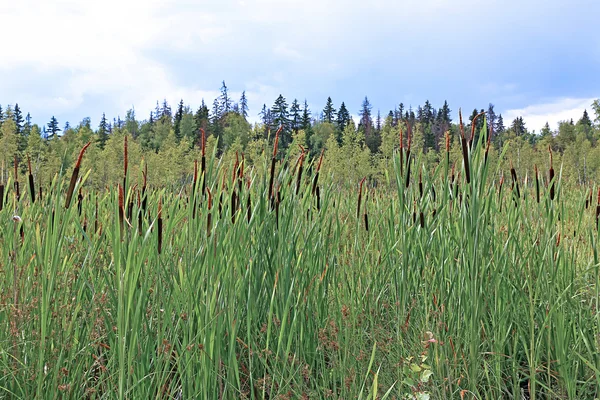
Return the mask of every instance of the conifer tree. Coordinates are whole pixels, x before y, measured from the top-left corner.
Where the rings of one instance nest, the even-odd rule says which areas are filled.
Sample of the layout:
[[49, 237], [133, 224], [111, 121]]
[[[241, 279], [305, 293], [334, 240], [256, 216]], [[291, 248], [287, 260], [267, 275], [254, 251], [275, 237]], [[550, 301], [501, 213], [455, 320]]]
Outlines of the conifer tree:
[[57, 120], [53, 115], [47, 125], [48, 127], [49, 137], [55, 137], [61, 130]]
[[[98, 145], [100, 149], [104, 149], [108, 138], [109, 126], [108, 121], [105, 115], [105, 113], [104, 112], [99, 125], [99, 127], [97, 132], [98, 140], [97, 138]], [[151, 117], [152, 119], [152, 114]]]
[[246, 119], [247, 119], [248, 115], [248, 105], [247, 98], [245, 92], [246, 91], [243, 91], [240, 100], [239, 107], [239, 111], [242, 116]]
[[326, 122], [331, 123], [334, 121], [336, 112], [335, 108], [333, 107], [333, 103], [331, 97], [328, 97], [327, 102], [324, 109], [323, 110], [323, 121]]
[[298, 132], [301, 128], [301, 124], [302, 120], [300, 112], [300, 106], [297, 99], [293, 99], [295, 100], [293, 101], [290, 109], [291, 127], [294, 133], [298, 133]]
[[184, 104], [182, 98], [179, 103], [178, 108], [175, 114], [174, 121], [174, 131], [177, 143], [179, 143], [183, 136], [181, 133], [180, 124], [181, 126], [181, 121], [183, 117], [184, 109]]
[[226, 87], [225, 81], [222, 81], [221, 94], [219, 99], [221, 112], [223, 115], [228, 113], [231, 111], [232, 105], [232, 101], [229, 95], [227, 85]]

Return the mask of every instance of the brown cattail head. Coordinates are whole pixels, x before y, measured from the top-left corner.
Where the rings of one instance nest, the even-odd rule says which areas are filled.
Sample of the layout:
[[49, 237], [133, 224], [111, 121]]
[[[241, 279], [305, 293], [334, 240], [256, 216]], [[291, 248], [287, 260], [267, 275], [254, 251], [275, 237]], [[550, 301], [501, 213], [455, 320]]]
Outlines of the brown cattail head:
[[208, 197], [208, 204], [207, 225], [207, 236], [210, 236], [211, 232], [212, 220], [212, 215], [211, 211], [212, 207], [212, 194], [209, 188], [207, 186], [206, 190]]
[[162, 233], [163, 235], [162, 228], [163, 223], [162, 216], [162, 202], [160, 197], [159, 196], [158, 207], [158, 217], [157, 222], [158, 226], [158, 245], [157, 250], [158, 248], [158, 253], [161, 254], [162, 252], [162, 244], [163, 240]]
[[460, 128], [461, 132], [461, 141], [462, 149], [464, 164], [465, 172], [465, 176], [467, 184], [471, 183], [470, 182], [470, 169], [468, 145], [467, 139], [465, 138], [464, 131], [464, 126], [463, 126], [461, 110], [459, 109]]
[[193, 182], [192, 193], [194, 193], [195, 192], [198, 178], [198, 162], [196, 158], [194, 161], [194, 165]]
[[535, 181], [536, 189], [536, 200], [538, 204], [540, 201], [540, 191], [538, 173], [538, 169], [536, 164], [534, 164]]
[[123, 188], [119, 183], [118, 188], [118, 204], [119, 208], [118, 213], [121, 238], [123, 237], [124, 225], [124, 195]]
[[72, 174], [70, 184], [67, 193], [65, 204], [65, 208], [68, 209], [70, 205], [75, 186], [78, 178], [79, 171], [84, 153], [91, 144], [91, 142], [89, 142], [83, 146], [80, 152]]
[[445, 149], [448, 154], [450, 151], [450, 131], [446, 131], [445, 134]]
[[304, 147], [300, 146], [300, 147], [302, 151], [299, 157], [297, 174], [296, 191], [296, 195], [298, 195], [300, 190], [303, 168], [303, 164], [305, 156], [305, 151]]
[[408, 139], [407, 137], [408, 142], [407, 147], [407, 154], [410, 154], [411, 149], [412, 135], [412, 128], [409, 121], [407, 121], [407, 133]]
[[459, 109], [459, 125], [461, 134], [461, 138], [465, 139], [464, 128], [462, 117], [462, 112], [460, 108]]
[[403, 132], [401, 124], [398, 124], [399, 128], [399, 140], [400, 148], [402, 151], [403, 147]]
[[29, 188], [31, 199], [31, 203], [33, 204], [34, 203], [36, 198], [35, 193], [35, 188], [34, 179], [32, 173], [31, 164], [29, 155], [27, 156], [28, 162], [28, 167], [29, 173], [28, 178], [29, 184]]
[[203, 158], [205, 156], [206, 144], [206, 139], [205, 132], [203, 128], [200, 128], [201, 136], [201, 154]]
[[520, 195], [519, 184], [517, 176], [516, 171], [513, 166], [511, 160], [510, 165], [510, 169], [511, 175], [513, 182], [512, 187], [515, 192], [516, 198], [520, 198]]
[[422, 170], [420, 167], [419, 172], [419, 186], [420, 198], [424, 197], [423, 196], [423, 191], [422, 174]]
[[359, 188], [358, 196], [357, 211], [357, 219], [361, 218], [360, 217], [361, 202], [362, 198], [363, 185], [366, 179], [366, 177], [365, 177], [360, 181]]

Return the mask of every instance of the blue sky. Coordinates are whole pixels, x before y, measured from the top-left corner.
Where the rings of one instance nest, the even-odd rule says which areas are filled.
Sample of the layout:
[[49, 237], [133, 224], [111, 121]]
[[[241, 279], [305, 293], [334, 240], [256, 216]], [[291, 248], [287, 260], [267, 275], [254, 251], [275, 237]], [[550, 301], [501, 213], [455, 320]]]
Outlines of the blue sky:
[[123, 115], [134, 105], [138, 116], [146, 119], [157, 100], [165, 98], [174, 106], [181, 98], [195, 110], [203, 98], [208, 104], [216, 97], [223, 79], [236, 99], [244, 89], [248, 95], [251, 118], [255, 118], [265, 102], [269, 107], [280, 93], [289, 100], [307, 100], [312, 111], [320, 111], [330, 95], [337, 107], [343, 100], [352, 114], [357, 114], [365, 94], [382, 115], [400, 103], [416, 106], [428, 99], [438, 108], [447, 99], [455, 116], [460, 106], [467, 114], [492, 102], [507, 120], [522, 114], [529, 129], [538, 129], [548, 120], [554, 127], [559, 120], [580, 117], [584, 108], [590, 109], [592, 99], [600, 97], [600, 35], [597, 28], [600, 5], [598, 0], [507, 0], [503, 1], [445, 0], [362, 1], [348, 0], [233, 0], [211, 1], [173, 0], [111, 0], [101, 1], [0, 0], [2, 50], [0, 54], [0, 104], [18, 104], [31, 113], [35, 122], [44, 123], [54, 114], [62, 125], [67, 120], [75, 124], [88, 115], [95, 127], [104, 111], [109, 116]]

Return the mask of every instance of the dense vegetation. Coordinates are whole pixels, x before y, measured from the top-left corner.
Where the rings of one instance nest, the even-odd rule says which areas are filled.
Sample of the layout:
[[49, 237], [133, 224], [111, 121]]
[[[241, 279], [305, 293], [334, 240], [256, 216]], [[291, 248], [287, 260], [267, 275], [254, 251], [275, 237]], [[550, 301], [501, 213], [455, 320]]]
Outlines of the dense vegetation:
[[[426, 128], [418, 120], [389, 118], [377, 129], [382, 142], [372, 151], [362, 127], [349, 122], [343, 130], [325, 120], [286, 136], [285, 124], [267, 137], [262, 124], [248, 130], [263, 135], [243, 142], [229, 123], [246, 121], [237, 110], [223, 116], [223, 134], [196, 141], [177, 136], [169, 117], [137, 125], [138, 129], [164, 129], [165, 138], [150, 146], [141, 132], [117, 127], [105, 138], [84, 125], [47, 139], [30, 132], [23, 147], [10, 128], [17, 125], [12, 117], [4, 120], [2, 142], [16, 144], [5, 161], [12, 173], [2, 182], [0, 220], [0, 391], [8, 398], [269, 398], [394, 398], [398, 399], [455, 398], [596, 398], [600, 388], [600, 262], [597, 251], [599, 202], [596, 185], [588, 183], [599, 173], [591, 157], [599, 129], [590, 123], [590, 148], [577, 147], [584, 123], [572, 124], [576, 139], [561, 149], [561, 133], [543, 138], [504, 133], [489, 137], [485, 115], [473, 120], [471, 130], [449, 124], [436, 149], [425, 146]], [[586, 150], [587, 157], [569, 158], [574, 150]], [[319, 147], [315, 138], [330, 129]], [[223, 144], [229, 132], [235, 137], [229, 146]]]
[[[193, 161], [199, 157], [200, 127], [207, 133], [209, 150], [216, 146], [218, 157], [223, 157], [229, 166], [236, 153], [244, 153], [248, 164], [260, 166], [263, 147], [272, 144], [275, 130], [282, 125], [279, 157], [296, 155], [301, 144], [313, 158], [326, 149], [324, 170], [339, 183], [354, 182], [366, 175], [370, 181], [379, 180], [390, 167], [393, 150], [398, 147], [398, 130], [407, 133], [407, 123], [413, 128], [413, 151], [424, 154], [422, 161], [429, 170], [440, 162], [440, 150], [444, 149], [445, 133], [449, 131], [454, 145], [459, 134], [458, 121], [452, 121], [452, 111], [446, 101], [438, 110], [428, 101], [414, 109], [401, 103], [387, 113], [374, 112], [371, 104], [366, 97], [358, 110], [356, 125], [351, 116], [351, 109], [343, 101], [337, 109], [329, 97], [322, 111], [311, 113], [306, 102], [292, 101], [291, 106], [281, 94], [270, 108], [263, 104], [259, 123], [253, 125], [248, 122], [248, 102], [244, 92], [237, 103], [233, 101], [224, 82], [220, 96], [214, 100], [211, 109], [203, 102], [195, 112], [181, 100], [174, 112], [166, 101], [158, 103], [146, 120], [140, 120], [134, 109], [127, 111], [125, 118], [108, 118], [103, 114], [96, 129], [92, 127], [90, 117], [73, 126], [66, 121], [63, 128], [53, 116], [47, 125], [39, 126], [33, 123], [31, 116], [20, 109], [19, 105], [0, 107], [0, 157], [4, 166], [0, 179], [5, 181], [16, 153], [22, 173], [26, 171], [27, 156], [30, 156], [37, 178], [43, 182], [50, 181], [56, 172], [71, 169], [79, 149], [89, 141], [93, 142], [85, 160], [84, 169], [94, 166], [87, 183], [97, 189], [114, 186], [119, 180], [119, 166], [122, 160], [120, 150], [124, 135], [130, 135], [130, 165], [139, 166], [142, 158], [148, 163], [151, 184], [163, 187], [174, 182], [182, 185], [189, 177]], [[562, 164], [564, 176], [569, 183], [585, 184], [600, 178], [600, 105], [598, 100], [591, 104], [592, 116], [586, 110], [579, 119], [561, 122], [555, 132], [547, 125], [539, 132], [530, 132], [521, 116], [506, 125], [501, 114], [497, 115], [491, 103], [486, 109], [487, 126], [492, 133], [492, 157], [496, 157], [505, 149], [503, 169], [507, 174], [510, 161], [519, 168], [523, 176], [533, 174], [534, 164], [541, 165], [550, 147], [554, 152], [557, 165]], [[475, 109], [465, 121], [467, 131], [471, 130], [472, 121], [484, 109]], [[453, 147], [452, 161], [460, 159], [459, 145]], [[477, 135], [481, 130], [484, 120], [480, 118], [475, 121]]]

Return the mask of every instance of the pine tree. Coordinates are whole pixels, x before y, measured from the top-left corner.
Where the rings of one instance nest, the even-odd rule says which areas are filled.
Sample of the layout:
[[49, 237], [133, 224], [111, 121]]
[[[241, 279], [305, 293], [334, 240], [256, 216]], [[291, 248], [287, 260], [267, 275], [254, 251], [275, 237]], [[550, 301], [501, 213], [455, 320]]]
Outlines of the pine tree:
[[505, 130], [505, 126], [504, 126], [502, 114], [499, 114], [498, 117], [496, 125], [494, 131], [498, 133], [503, 133]]
[[32, 124], [32, 119], [30, 114], [29, 112], [25, 118], [25, 123], [23, 127], [23, 132], [24, 136], [29, 136], [30, 132], [31, 134]]
[[495, 133], [495, 131], [496, 123], [498, 118], [494, 110], [494, 105], [491, 103], [489, 103], [487, 114], [488, 131], [489, 130], [494, 130]]
[[331, 97], [328, 97], [326, 105], [324, 109], [323, 110], [323, 121], [326, 122], [331, 123], [334, 121], [336, 112], [335, 108], [333, 107], [333, 103]]
[[291, 121], [289, 117], [288, 105], [285, 98], [280, 94], [271, 109], [271, 115], [272, 113], [274, 127], [283, 126], [280, 136], [280, 144], [282, 148], [286, 148], [291, 142]]
[[[97, 140], [98, 144], [101, 149], [104, 149], [108, 138], [109, 126], [108, 121], [105, 115], [105, 113], [103, 113], [102, 119], [101, 119], [97, 133], [98, 138]], [[152, 114], [151, 117], [152, 119]]]
[[177, 143], [179, 143], [183, 136], [181, 133], [180, 126], [184, 111], [184, 103], [182, 99], [181, 99], [178, 106], [174, 119], [174, 131]]
[[131, 134], [133, 138], [137, 138], [139, 133], [139, 124], [135, 116], [135, 109], [133, 108], [129, 110], [128, 110], [126, 114], [125, 121], [125, 129]]
[[382, 125], [382, 121], [381, 117], [380, 110], [378, 110], [376, 120], [376, 130], [378, 134], [381, 132]]
[[422, 121], [420, 121], [426, 125], [430, 125], [433, 122], [434, 118], [434, 110], [429, 101], [430, 100], [426, 100], [424, 105], [422, 109]]
[[[305, 98], [302, 116], [302, 121], [301, 123], [302, 129], [306, 131], [306, 132], [310, 131], [311, 127], [311, 112], [308, 107], [307, 101]], [[307, 141], [308, 139], [308, 133], [307, 135]]]
[[203, 98], [200, 106], [196, 112], [194, 117], [196, 126], [198, 129], [200, 128], [204, 129], [207, 134], [207, 130], [209, 125], [209, 116], [210, 112], [204, 101], [204, 99]]
[[372, 135], [372, 129], [373, 121], [372, 123], [371, 113], [372, 107], [366, 95], [361, 106], [359, 129], [363, 128], [365, 139]]
[[338, 130], [340, 134], [339, 137], [338, 143], [341, 144], [341, 134], [346, 127], [350, 121], [351, 118], [349, 112], [346, 107], [344, 102], [342, 102], [340, 106], [339, 111], [337, 115], [337, 122], [336, 120]]
[[540, 136], [543, 138], [551, 137], [552, 136], [552, 132], [548, 122], [546, 122], [544, 126], [541, 130], [540, 132]]
[[23, 118], [22, 113], [19, 107], [18, 103], [16, 103], [14, 109], [13, 115], [13, 119], [15, 123], [17, 134], [22, 135], [23, 133]]
[[164, 99], [163, 102], [160, 112], [161, 119], [164, 119], [169, 121], [170, 122], [172, 118], [172, 111], [166, 99]]
[[300, 112], [300, 107], [299, 103], [297, 99], [293, 99], [295, 100], [293, 101], [290, 109], [291, 127], [294, 133], [298, 133], [301, 127], [301, 122], [302, 120]]
[[232, 101], [228, 93], [228, 89], [225, 83], [225, 81], [222, 81], [222, 86], [220, 90], [221, 92], [220, 101], [220, 105], [221, 113], [224, 115], [230, 112], [232, 107]]
[[48, 128], [49, 133], [50, 131], [49, 137], [55, 137], [61, 130], [59, 127], [59, 125], [57, 119], [53, 116], [52, 115], [50, 122], [47, 124]]
[[246, 96], [245, 91], [243, 91], [240, 100], [240, 107], [239, 105], [240, 110], [239, 111], [242, 116], [246, 119], [247, 119], [248, 115], [248, 104]]

